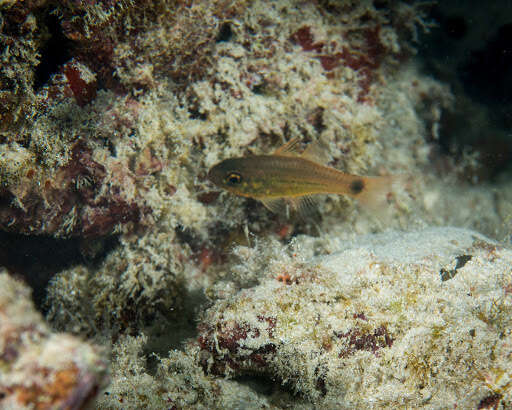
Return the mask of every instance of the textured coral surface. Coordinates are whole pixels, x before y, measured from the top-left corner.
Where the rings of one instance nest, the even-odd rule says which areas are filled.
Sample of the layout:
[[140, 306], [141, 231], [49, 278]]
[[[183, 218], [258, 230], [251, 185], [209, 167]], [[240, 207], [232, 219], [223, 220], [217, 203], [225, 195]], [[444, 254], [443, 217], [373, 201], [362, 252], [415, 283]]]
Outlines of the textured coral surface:
[[[238, 375], [255, 373], [279, 381], [329, 408], [338, 404], [345, 408], [373, 406], [378, 407], [448, 407], [477, 408], [496, 395], [500, 396], [496, 402], [505, 408], [511, 406], [512, 335], [510, 331], [512, 307], [511, 280], [512, 252], [472, 231], [450, 228], [435, 228], [412, 233], [390, 233], [362, 237], [342, 246], [339, 252], [304, 263], [294, 259], [278, 262], [268, 272], [261, 272], [260, 284], [218, 302], [208, 309], [199, 327], [200, 362], [207, 373]], [[288, 277], [285, 283], [279, 278]]]

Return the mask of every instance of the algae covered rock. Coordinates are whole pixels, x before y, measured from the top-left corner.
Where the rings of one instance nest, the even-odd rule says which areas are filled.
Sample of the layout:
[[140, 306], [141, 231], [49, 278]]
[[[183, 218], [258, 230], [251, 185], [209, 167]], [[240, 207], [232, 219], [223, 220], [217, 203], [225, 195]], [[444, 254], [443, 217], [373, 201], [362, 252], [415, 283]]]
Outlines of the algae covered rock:
[[512, 270], [512, 252], [475, 232], [456, 228], [431, 228], [420, 232], [406, 233], [393, 232], [362, 237], [353, 242], [342, 245], [340, 252], [305, 263], [277, 264], [258, 285], [215, 303], [206, 313], [200, 325], [200, 361], [206, 372], [236, 376], [255, 373], [278, 380], [315, 403], [327, 406], [338, 405], [345, 408], [410, 406], [415, 407], [451, 407], [472, 408], [512, 404], [511, 378], [512, 358]]
[[52, 408], [73, 409], [83, 408], [95, 396], [106, 380], [107, 363], [104, 350], [86, 343], [71, 335], [52, 333], [40, 314], [35, 310], [30, 298], [30, 291], [25, 285], [9, 276], [4, 270], [0, 270], [0, 409], [48, 409]]
[[206, 375], [201, 368], [195, 361], [194, 349], [186, 353], [177, 350], [171, 351], [168, 357], [161, 360], [156, 371], [147, 371], [146, 362], [143, 352], [144, 345], [147, 341], [147, 337], [128, 337], [122, 337], [113, 352], [112, 382], [105, 391], [103, 395], [99, 395], [95, 408], [106, 409], [213, 409], [261, 409], [270, 408], [268, 399], [249, 387], [232, 380]]

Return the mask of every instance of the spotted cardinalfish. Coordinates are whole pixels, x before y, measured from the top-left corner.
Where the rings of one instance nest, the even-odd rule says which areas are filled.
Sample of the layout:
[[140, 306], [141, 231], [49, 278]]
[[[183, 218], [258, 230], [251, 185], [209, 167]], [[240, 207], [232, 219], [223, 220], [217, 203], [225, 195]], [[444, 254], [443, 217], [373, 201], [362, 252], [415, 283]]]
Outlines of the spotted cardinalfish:
[[313, 200], [311, 196], [317, 194], [342, 194], [355, 198], [364, 204], [372, 207], [384, 201], [397, 177], [393, 176], [379, 176], [373, 177], [348, 174], [322, 164], [324, 156], [317, 143], [310, 143], [302, 153], [298, 152], [299, 139], [293, 139], [269, 155], [257, 155], [227, 159], [215, 165], [209, 170], [208, 177], [214, 184], [234, 194], [259, 200], [271, 211], [278, 213], [289, 207], [301, 213], [313, 206]]

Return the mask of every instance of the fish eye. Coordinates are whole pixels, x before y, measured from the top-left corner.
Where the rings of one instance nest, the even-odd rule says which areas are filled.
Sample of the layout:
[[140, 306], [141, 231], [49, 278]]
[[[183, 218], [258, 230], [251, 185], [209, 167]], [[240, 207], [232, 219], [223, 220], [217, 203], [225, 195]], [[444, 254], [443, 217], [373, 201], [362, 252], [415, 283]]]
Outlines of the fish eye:
[[236, 185], [240, 183], [242, 179], [242, 178], [241, 174], [236, 172], [232, 172], [228, 174], [225, 180], [225, 182], [229, 185]]

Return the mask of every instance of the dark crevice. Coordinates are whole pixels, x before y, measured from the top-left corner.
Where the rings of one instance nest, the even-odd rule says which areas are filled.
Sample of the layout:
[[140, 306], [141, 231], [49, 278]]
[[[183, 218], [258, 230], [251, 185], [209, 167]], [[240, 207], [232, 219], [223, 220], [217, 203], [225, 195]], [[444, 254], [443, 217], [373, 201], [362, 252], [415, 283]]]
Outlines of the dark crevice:
[[46, 27], [47, 31], [46, 36], [46, 40], [43, 44], [40, 50], [40, 62], [35, 69], [34, 86], [34, 90], [37, 91], [46, 84], [53, 75], [58, 72], [62, 65], [71, 58], [71, 54], [72, 42], [65, 37], [62, 31], [58, 17], [51, 13], [52, 9], [48, 9], [40, 17], [41, 21], [40, 26]]
[[196, 119], [204, 121], [206, 121], [208, 118], [207, 114], [203, 113], [202, 113], [198, 110], [191, 107], [188, 110], [188, 111], [190, 115], [190, 119]]
[[233, 35], [233, 32], [230, 23], [223, 23], [220, 28], [219, 32], [216, 39], [217, 43], [230, 41]]
[[29, 236], [4, 232], [0, 232], [0, 265], [6, 268], [10, 274], [23, 280], [33, 289], [33, 300], [38, 309], [43, 310], [46, 294], [47, 285], [54, 275], [61, 271], [79, 264], [86, 264], [94, 266], [100, 263], [109, 251], [113, 249], [118, 243], [118, 238], [114, 236], [95, 240], [94, 245], [90, 241], [86, 242], [82, 238], [61, 239], [45, 236]]
[[201, 248], [201, 241], [196, 232], [191, 229], [184, 227], [180, 225], [176, 231], [176, 236], [178, 240], [182, 243], [187, 244], [193, 252], [198, 252]]

